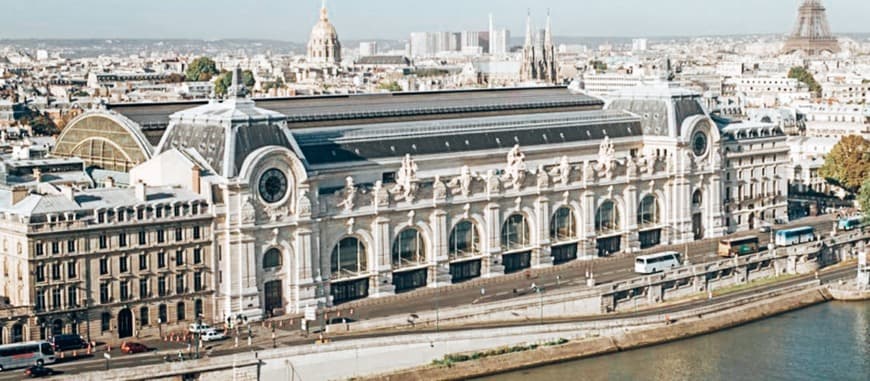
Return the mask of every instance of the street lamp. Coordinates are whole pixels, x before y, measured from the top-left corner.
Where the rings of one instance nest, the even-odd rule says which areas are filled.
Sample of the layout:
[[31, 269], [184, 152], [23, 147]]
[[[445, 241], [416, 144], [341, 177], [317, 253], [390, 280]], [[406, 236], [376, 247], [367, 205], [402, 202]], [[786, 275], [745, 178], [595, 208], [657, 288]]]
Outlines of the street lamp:
[[199, 349], [201, 342], [201, 336], [202, 318], [202, 314], [197, 314], [196, 319], [197, 329], [195, 333], [195, 343], [196, 347], [195, 352], [195, 358], [199, 359]]
[[543, 305], [543, 293], [544, 289], [543, 288], [538, 286], [534, 286], [535, 292], [538, 293], [539, 297], [539, 306], [540, 320], [540, 324], [542, 325], [544, 324]]

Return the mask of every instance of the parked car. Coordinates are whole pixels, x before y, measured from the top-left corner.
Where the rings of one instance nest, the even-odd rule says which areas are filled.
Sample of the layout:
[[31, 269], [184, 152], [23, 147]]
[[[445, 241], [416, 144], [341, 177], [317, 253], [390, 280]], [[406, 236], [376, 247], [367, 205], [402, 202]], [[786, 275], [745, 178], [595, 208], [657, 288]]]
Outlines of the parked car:
[[86, 348], [88, 344], [80, 335], [70, 334], [62, 334], [51, 337], [49, 341], [52, 347], [55, 352], [60, 352], [69, 350], [82, 349]]
[[770, 233], [772, 230], [771, 226], [767, 225], [763, 225], [765, 226], [762, 226], [757, 230], [761, 233]]
[[211, 329], [202, 334], [201, 339], [202, 341], [207, 342], [216, 341], [226, 339], [226, 337], [223, 333], [213, 329]]
[[141, 343], [131, 342], [126, 342], [121, 345], [121, 349], [122, 353], [127, 354], [132, 354], [148, 352], [150, 348]]
[[202, 334], [208, 331], [213, 329], [212, 327], [207, 324], [202, 323], [196, 324], [198, 323], [194, 323], [189, 325], [189, 332], [194, 333], [198, 333]]
[[330, 318], [327, 323], [328, 325], [339, 324], [345, 324], [352, 323], [356, 322], [356, 320], [348, 317], [333, 317], [335, 318]]
[[40, 377], [51, 376], [55, 374], [55, 371], [51, 368], [39, 365], [33, 365], [35, 366], [28, 367], [25, 371], [25, 376], [33, 378]]

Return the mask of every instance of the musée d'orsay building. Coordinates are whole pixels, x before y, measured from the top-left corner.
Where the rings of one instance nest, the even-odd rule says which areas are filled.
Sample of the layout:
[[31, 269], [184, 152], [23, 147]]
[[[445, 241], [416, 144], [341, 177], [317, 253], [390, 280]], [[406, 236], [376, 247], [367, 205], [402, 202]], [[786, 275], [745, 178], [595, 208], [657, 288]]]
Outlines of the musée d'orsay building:
[[[3, 193], [3, 218], [18, 227], [3, 232], [18, 244], [3, 245], [5, 260], [30, 269], [13, 276], [22, 289], [10, 304], [36, 307], [35, 318], [12, 323], [35, 328], [4, 328], [36, 338], [47, 330], [85, 332], [83, 321], [89, 321], [90, 336], [123, 337], [139, 331], [156, 332], [159, 324], [180, 324], [202, 314], [208, 322], [243, 316], [253, 320], [276, 314], [298, 313], [308, 305], [331, 304], [488, 277], [725, 234], [735, 226], [725, 204], [730, 187], [723, 178], [725, 136], [699, 103], [698, 94], [662, 85], [623, 92], [608, 103], [561, 87], [306, 97], [256, 101], [237, 95], [223, 101], [109, 106], [80, 115], [58, 139], [55, 157], [80, 157], [88, 164], [129, 175], [130, 188], [103, 188], [50, 195]], [[772, 199], [775, 207], [760, 219], [785, 218], [785, 200]], [[60, 283], [54, 283], [53, 264], [75, 264], [76, 271], [60, 269]], [[80, 302], [67, 303], [69, 295], [90, 292]], [[48, 271], [38, 282], [34, 274], [38, 267]], [[81, 230], [59, 228], [65, 222]]]

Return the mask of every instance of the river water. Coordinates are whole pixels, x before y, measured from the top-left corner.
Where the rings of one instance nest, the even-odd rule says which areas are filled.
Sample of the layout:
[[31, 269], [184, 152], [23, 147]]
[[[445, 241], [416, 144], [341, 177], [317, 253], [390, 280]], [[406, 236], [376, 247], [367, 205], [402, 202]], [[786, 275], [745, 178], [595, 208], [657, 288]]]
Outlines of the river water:
[[725, 381], [768, 380], [798, 381], [805, 380], [847, 380], [870, 381], [870, 302], [860, 303], [826, 303], [713, 334], [651, 347], [501, 375], [484, 380], [719, 380]]

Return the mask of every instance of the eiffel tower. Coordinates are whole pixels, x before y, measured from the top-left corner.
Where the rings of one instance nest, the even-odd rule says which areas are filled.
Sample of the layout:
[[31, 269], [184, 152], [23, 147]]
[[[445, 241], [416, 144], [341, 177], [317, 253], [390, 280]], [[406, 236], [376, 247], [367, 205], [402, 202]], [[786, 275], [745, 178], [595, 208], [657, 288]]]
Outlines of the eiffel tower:
[[823, 52], [838, 53], [840, 48], [836, 38], [832, 34], [827, 20], [825, 7], [821, 4], [821, 0], [805, 0], [799, 9], [798, 15], [794, 30], [786, 42], [783, 49], [784, 53], [792, 53], [796, 51], [802, 51], [809, 55], [817, 55]]

